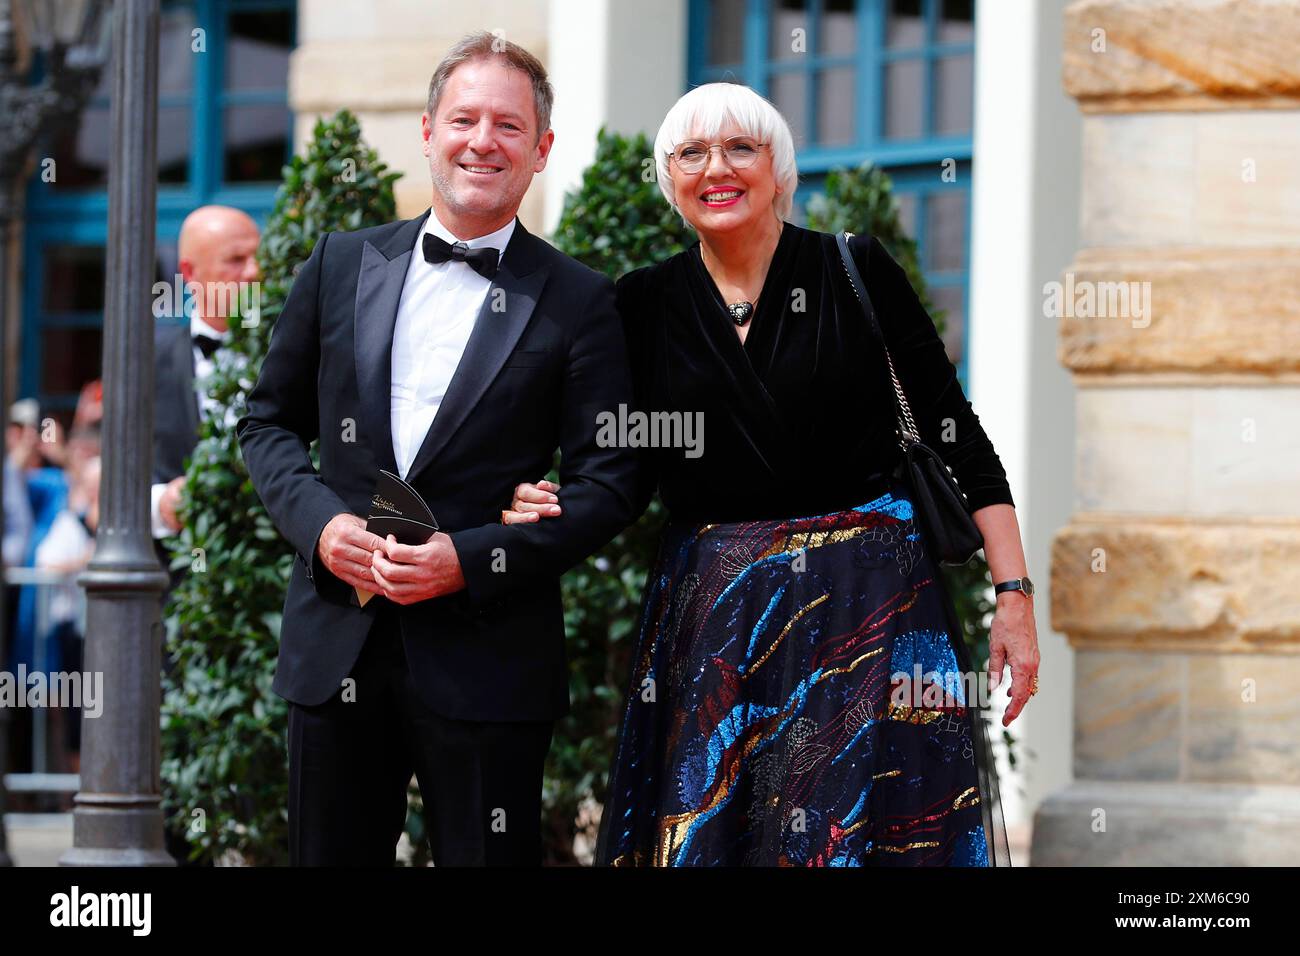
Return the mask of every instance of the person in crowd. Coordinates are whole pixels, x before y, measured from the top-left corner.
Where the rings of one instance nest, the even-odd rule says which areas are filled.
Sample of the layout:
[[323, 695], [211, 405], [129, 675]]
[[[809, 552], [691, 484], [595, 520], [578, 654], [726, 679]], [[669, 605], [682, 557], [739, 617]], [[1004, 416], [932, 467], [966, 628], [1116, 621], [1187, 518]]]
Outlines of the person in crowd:
[[[11, 405], [6, 440], [7, 459], [15, 472], [32, 519], [20, 560], [11, 567], [32, 569], [36, 552], [57, 515], [65, 506], [68, 489], [64, 468], [66, 457], [61, 424], [53, 416], [43, 416], [37, 399], [25, 398]], [[12, 672], [23, 666], [30, 673], [57, 663], [48, 644], [38, 642], [39, 593], [37, 584], [24, 584], [7, 589], [11, 602], [10, 627], [6, 634], [5, 664]], [[11, 765], [17, 770], [32, 766], [31, 710], [17, 709], [11, 720]]]
[[6, 455], [4, 461], [4, 512], [3, 563], [6, 568], [22, 566], [32, 531], [33, 518], [22, 467], [14, 461], [12, 457]]
[[[23, 567], [32, 535], [33, 519], [23, 467], [10, 453], [13, 449], [13, 439], [22, 432], [10, 423], [6, 436], [6, 452], [3, 471], [4, 491], [3, 569], [5, 574], [4, 589], [4, 640], [0, 650], [0, 668], [9, 669], [11, 665], [17, 627], [20, 586], [8, 583], [9, 569]], [[12, 735], [14, 720], [0, 720], [0, 731]], [[19, 752], [22, 748], [11, 745], [7, 750], [11, 754]], [[0, 751], [4, 750], [4, 742], [0, 740]]]
[[[215, 353], [229, 338], [230, 315], [240, 304], [239, 283], [256, 283], [261, 277], [256, 255], [261, 236], [257, 224], [247, 213], [229, 206], [209, 205], [194, 210], [183, 221], [178, 240], [179, 269], [188, 293], [187, 317], [181, 322], [159, 322], [155, 334], [155, 387], [151, 515], [153, 535], [159, 541], [181, 530], [180, 504], [186, 462], [197, 443], [201, 418], [214, 404], [203, 384], [213, 371]], [[164, 546], [160, 543], [157, 551], [165, 569], [170, 562]]]
[[[65, 471], [66, 455], [61, 424], [52, 416], [42, 417], [36, 399], [22, 399], [11, 406], [7, 439], [8, 457], [21, 477], [32, 519], [31, 528], [19, 567], [33, 568], [35, 553], [58, 514], [67, 505], [68, 483]], [[12, 664], [23, 663], [32, 668], [35, 662], [36, 590], [34, 585], [25, 585], [19, 589], [12, 655], [8, 658]]]
[[[63, 576], [63, 582], [50, 586], [47, 621], [51, 631], [44, 638], [58, 659], [53, 668], [69, 673], [81, 671], [84, 659], [82, 622], [84, 618], [84, 600], [75, 576], [88, 565], [93, 555], [98, 518], [100, 466], [98, 432], [86, 427], [71, 433], [68, 445], [68, 469], [69, 491], [66, 507], [58, 513], [35, 553], [35, 565], [38, 569]], [[77, 772], [79, 765], [80, 731], [80, 708], [54, 709], [50, 715], [63, 732], [54, 735], [64, 741], [65, 772]]]

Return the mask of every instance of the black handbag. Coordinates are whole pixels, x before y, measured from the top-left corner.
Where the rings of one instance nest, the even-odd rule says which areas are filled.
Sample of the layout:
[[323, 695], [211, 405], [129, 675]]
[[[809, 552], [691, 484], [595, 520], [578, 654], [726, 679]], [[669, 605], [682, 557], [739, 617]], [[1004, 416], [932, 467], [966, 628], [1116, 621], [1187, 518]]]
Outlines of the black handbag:
[[931, 545], [932, 554], [942, 565], [964, 565], [984, 546], [983, 537], [971, 514], [969, 503], [950, 468], [934, 450], [921, 442], [906, 396], [897, 377], [871, 302], [847, 241], [854, 234], [846, 232], [836, 236], [843, 265], [868, 322], [886, 357], [895, 397], [897, 432], [903, 455], [895, 474], [909, 482], [913, 492], [913, 506]]

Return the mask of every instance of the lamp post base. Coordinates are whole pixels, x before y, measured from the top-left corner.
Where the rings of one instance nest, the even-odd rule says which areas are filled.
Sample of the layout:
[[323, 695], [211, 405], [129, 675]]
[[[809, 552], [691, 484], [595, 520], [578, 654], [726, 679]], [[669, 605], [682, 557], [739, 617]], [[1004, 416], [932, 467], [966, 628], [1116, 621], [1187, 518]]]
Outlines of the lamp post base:
[[157, 851], [123, 848], [104, 848], [98, 849], [81, 847], [70, 850], [59, 859], [59, 866], [80, 867], [158, 867], [175, 866], [176, 862], [169, 854], [162, 850]]
[[59, 866], [175, 866], [176, 861], [165, 849], [163, 837], [164, 820], [156, 795], [132, 795], [82, 793], [77, 796], [73, 819], [74, 845], [59, 860]]

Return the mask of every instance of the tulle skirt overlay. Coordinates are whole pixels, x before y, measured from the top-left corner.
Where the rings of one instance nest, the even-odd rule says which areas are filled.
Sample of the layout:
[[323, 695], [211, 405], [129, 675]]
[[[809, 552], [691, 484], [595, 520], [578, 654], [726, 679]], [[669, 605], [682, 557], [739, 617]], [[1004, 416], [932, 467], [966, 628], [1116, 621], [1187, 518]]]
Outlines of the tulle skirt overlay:
[[597, 865], [1007, 866], [1005, 832], [976, 685], [949, 597], [926, 550], [905, 485], [893, 476], [877, 481], [878, 497], [847, 511], [789, 519], [701, 525], [669, 522], [647, 588], [598, 844]]

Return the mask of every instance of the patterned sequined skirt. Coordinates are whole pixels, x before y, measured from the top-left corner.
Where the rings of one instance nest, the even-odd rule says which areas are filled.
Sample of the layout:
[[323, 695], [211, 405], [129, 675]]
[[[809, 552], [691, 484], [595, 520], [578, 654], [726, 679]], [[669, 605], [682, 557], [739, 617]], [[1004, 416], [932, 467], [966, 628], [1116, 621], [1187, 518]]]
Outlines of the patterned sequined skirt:
[[1009, 866], [1000, 805], [970, 663], [949, 597], [926, 550], [905, 485], [892, 476], [880, 476], [877, 497], [851, 510], [800, 518], [705, 525], [669, 524], [649, 579], [596, 853], [596, 865]]

